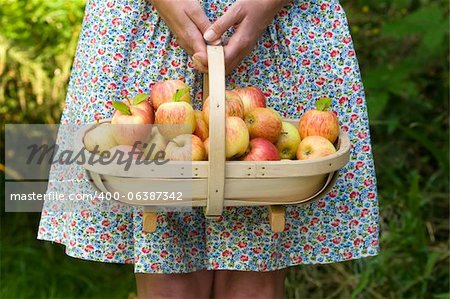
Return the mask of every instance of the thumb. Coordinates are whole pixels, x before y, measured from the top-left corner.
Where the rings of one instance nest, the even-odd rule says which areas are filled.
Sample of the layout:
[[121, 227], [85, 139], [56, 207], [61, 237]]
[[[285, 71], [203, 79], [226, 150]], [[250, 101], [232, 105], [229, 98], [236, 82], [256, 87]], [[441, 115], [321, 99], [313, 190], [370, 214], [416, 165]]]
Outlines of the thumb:
[[242, 19], [241, 15], [238, 8], [237, 10], [234, 4], [227, 12], [214, 22], [206, 31], [203, 35], [203, 38], [209, 43], [214, 43], [221, 39], [222, 35], [230, 28], [235, 24], [239, 23]]

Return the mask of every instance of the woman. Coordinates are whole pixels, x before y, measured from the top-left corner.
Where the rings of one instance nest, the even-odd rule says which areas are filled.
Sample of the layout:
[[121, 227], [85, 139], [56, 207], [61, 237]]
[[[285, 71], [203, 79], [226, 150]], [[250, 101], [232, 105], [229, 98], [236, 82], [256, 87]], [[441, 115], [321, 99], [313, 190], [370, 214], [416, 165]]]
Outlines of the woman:
[[[337, 0], [177, 0], [125, 0], [111, 1], [101, 0], [88, 3], [63, 115], [61, 123], [86, 123], [111, 116], [111, 101], [142, 92], [150, 93], [153, 83], [166, 79], [183, 79], [193, 88], [192, 94], [197, 108], [201, 107], [201, 72], [207, 72], [206, 43], [224, 43], [228, 88], [252, 85], [260, 87], [268, 97], [268, 106], [277, 110], [285, 117], [299, 117], [304, 110], [313, 108], [315, 100], [324, 96], [331, 97], [343, 130], [347, 130], [353, 144], [350, 162], [341, 172], [335, 187], [323, 200], [308, 205], [287, 207], [285, 232], [275, 234], [271, 232], [267, 219], [267, 209], [263, 207], [226, 208], [220, 221], [205, 220], [201, 209], [190, 212], [160, 213], [157, 232], [149, 234], [142, 231], [142, 213], [138, 209], [120, 205], [97, 204], [95, 210], [86, 208], [85, 204], [78, 210], [68, 212], [53, 204], [46, 204], [42, 214], [38, 238], [64, 244], [68, 255], [84, 259], [120, 263], [134, 263], [139, 298], [209, 298], [213, 293], [216, 298], [282, 298], [286, 268], [294, 265], [336, 262], [375, 255], [378, 251], [378, 214], [375, 175], [372, 158], [365, 100], [356, 58], [344, 12]], [[94, 193], [81, 168], [56, 166], [51, 173], [49, 188], [66, 194], [75, 192]]]

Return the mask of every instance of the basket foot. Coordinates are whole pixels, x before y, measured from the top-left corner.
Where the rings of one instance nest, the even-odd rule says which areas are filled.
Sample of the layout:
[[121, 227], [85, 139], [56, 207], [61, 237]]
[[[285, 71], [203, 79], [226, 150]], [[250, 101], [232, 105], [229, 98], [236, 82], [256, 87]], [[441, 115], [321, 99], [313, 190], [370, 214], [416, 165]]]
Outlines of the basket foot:
[[150, 233], [156, 231], [157, 223], [157, 212], [153, 212], [145, 211], [143, 213], [143, 231]]
[[269, 221], [271, 226], [272, 232], [278, 233], [284, 231], [285, 225], [285, 207], [283, 206], [269, 206]]

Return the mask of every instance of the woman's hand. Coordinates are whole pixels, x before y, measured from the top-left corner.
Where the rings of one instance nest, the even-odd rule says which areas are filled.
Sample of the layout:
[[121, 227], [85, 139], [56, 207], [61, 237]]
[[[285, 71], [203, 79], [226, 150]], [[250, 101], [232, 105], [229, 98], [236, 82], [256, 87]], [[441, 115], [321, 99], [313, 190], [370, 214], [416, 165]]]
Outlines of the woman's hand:
[[152, 5], [153, 5], [176, 38], [181, 47], [185, 49], [192, 58], [195, 68], [202, 72], [207, 72], [207, 61], [206, 44], [203, 38], [203, 34], [211, 25], [198, 0], [151, 0]]
[[249, 54], [268, 25], [272, 23], [274, 17], [282, 7], [289, 3], [291, 0], [237, 0], [220, 18], [216, 20], [212, 26], [204, 33], [203, 37], [209, 43], [213, 43], [223, 35], [233, 25], [236, 29], [235, 33], [231, 36], [224, 48], [225, 54], [226, 71], [229, 73]]

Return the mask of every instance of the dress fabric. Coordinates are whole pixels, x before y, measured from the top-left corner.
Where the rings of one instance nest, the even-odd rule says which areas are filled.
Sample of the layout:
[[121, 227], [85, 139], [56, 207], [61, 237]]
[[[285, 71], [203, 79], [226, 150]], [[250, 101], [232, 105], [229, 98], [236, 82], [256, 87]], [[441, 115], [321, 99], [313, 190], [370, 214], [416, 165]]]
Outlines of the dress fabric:
[[[238, 207], [226, 208], [220, 221], [205, 220], [202, 209], [195, 208], [190, 212], [159, 212], [157, 232], [145, 233], [142, 229], [142, 210], [110, 201], [110, 209], [85, 209], [69, 212], [52, 202], [45, 202], [38, 231], [38, 239], [51, 241], [65, 245], [67, 255], [87, 260], [133, 264], [136, 273], [183, 273], [206, 269], [269, 271], [301, 264], [330, 263], [372, 256], [378, 254], [378, 207], [376, 185], [364, 91], [345, 13], [337, 0], [294, 0], [292, 4], [282, 9], [260, 39], [253, 51], [227, 79], [227, 88], [251, 85], [260, 87], [267, 97], [269, 106], [288, 118], [298, 118], [305, 110], [314, 108], [315, 100], [325, 95], [333, 99], [332, 109], [337, 112], [342, 129], [348, 132], [352, 145], [350, 161], [341, 171], [334, 189], [322, 200], [306, 205], [286, 206], [286, 231], [279, 233], [271, 233], [267, 207]], [[147, 0], [90, 0], [87, 5], [61, 124], [84, 124], [112, 115], [111, 101], [142, 92], [149, 93], [154, 82], [168, 79], [183, 79], [190, 85], [195, 107], [201, 109], [201, 74], [193, 69], [191, 60], [175, 39], [152, 5]], [[90, 185], [82, 168], [56, 165], [51, 170], [48, 191], [93, 193], [94, 189]], [[207, 16], [213, 21], [235, 0], [201, 0]]]

